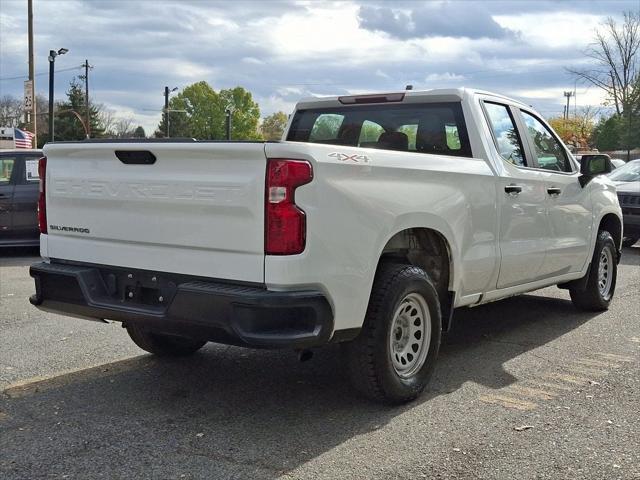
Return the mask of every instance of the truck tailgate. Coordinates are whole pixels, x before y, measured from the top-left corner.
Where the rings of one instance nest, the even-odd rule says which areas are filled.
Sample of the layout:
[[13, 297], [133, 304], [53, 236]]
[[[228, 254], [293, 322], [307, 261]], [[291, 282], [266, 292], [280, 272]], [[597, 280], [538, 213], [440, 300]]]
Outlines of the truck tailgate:
[[[264, 282], [264, 186], [266, 161], [263, 143], [84, 143], [52, 144], [45, 147], [47, 162], [46, 192], [48, 235], [42, 239], [43, 256], [53, 258], [250, 282]], [[149, 151], [157, 158], [153, 164], [126, 164], [116, 156], [116, 152]]]

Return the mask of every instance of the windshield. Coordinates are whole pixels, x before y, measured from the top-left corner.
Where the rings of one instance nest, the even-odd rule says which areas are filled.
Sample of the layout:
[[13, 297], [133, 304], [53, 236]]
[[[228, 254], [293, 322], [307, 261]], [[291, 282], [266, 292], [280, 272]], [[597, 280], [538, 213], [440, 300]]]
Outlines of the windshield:
[[640, 160], [634, 160], [618, 168], [609, 174], [610, 178], [615, 181], [626, 182], [640, 181]]
[[433, 154], [471, 157], [471, 149], [460, 103], [446, 103], [405, 104], [401, 105], [368, 105], [298, 110], [295, 114], [286, 140], [303, 142], [329, 144]]

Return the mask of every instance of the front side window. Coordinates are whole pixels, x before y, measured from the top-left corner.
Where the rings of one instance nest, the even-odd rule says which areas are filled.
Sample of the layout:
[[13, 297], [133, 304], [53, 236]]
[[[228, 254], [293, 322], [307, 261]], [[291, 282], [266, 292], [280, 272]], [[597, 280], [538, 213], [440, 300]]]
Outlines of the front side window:
[[497, 148], [500, 155], [507, 161], [518, 166], [526, 166], [521, 140], [517, 131], [515, 124], [507, 106], [500, 104], [485, 102], [484, 104], [490, 125], [494, 135]]
[[[431, 154], [471, 157], [471, 149], [460, 102], [444, 103], [363, 105], [300, 110], [295, 113], [287, 138], [290, 141], [331, 144]], [[330, 135], [318, 135], [319, 124], [325, 123], [327, 118], [341, 118], [338, 128], [331, 129]]]
[[572, 169], [564, 149], [558, 140], [552, 134], [548, 128], [534, 116], [527, 112], [521, 111], [522, 118], [527, 128], [527, 132], [532, 142], [537, 159], [538, 167], [547, 170], [565, 172], [571, 172]]

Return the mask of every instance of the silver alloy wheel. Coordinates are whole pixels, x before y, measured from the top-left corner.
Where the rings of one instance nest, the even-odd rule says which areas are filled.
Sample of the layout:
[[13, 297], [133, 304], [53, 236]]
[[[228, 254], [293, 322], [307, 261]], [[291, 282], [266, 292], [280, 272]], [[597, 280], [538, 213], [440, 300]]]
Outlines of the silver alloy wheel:
[[610, 296], [610, 292], [613, 279], [613, 256], [610, 248], [606, 247], [601, 251], [598, 268], [598, 288], [603, 299], [608, 300]]
[[425, 362], [431, 341], [431, 320], [427, 303], [423, 296], [417, 293], [411, 293], [402, 299], [394, 314], [389, 336], [389, 351], [394, 370], [401, 378], [407, 378], [412, 376], [421, 369]]

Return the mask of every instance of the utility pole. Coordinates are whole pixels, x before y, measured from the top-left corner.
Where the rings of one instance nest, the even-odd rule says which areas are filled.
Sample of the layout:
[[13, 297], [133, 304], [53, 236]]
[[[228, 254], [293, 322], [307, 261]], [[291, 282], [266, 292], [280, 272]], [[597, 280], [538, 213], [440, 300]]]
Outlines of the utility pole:
[[32, 147], [37, 148], [37, 113], [35, 89], [34, 60], [33, 21], [33, 0], [28, 0], [28, 27], [29, 71], [29, 80], [31, 83], [31, 95], [32, 99], [31, 118], [31, 130], [34, 135]]
[[94, 67], [89, 65], [87, 58], [83, 65], [85, 69], [84, 79], [85, 83], [85, 110], [86, 132], [86, 138], [89, 139], [91, 134], [90, 117], [90, 111], [89, 88], [89, 69]]
[[567, 100], [567, 103], [565, 113], [565, 119], [568, 119], [569, 115], [570, 103], [570, 98], [573, 96], [574, 92], [570, 91], [565, 91], [564, 94]]

